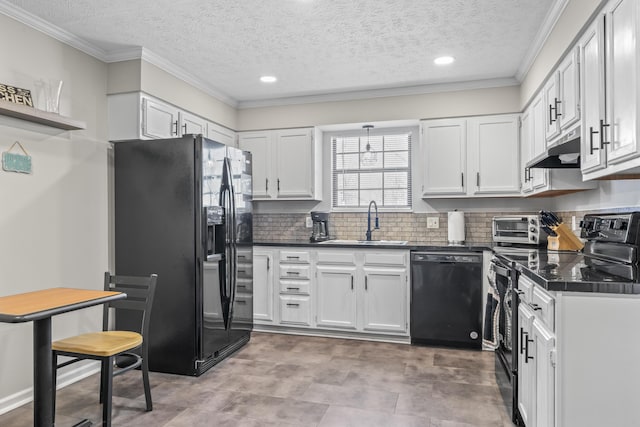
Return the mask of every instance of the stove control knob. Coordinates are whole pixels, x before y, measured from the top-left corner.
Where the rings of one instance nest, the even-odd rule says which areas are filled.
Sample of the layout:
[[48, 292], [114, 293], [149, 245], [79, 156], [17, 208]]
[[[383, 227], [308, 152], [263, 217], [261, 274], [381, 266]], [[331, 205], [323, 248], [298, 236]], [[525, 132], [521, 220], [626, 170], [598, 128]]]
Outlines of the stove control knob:
[[530, 218], [530, 224], [534, 225], [536, 224], [536, 220], [532, 218], [531, 220]]
[[533, 234], [534, 233], [536, 232], [536, 228], [535, 227], [531, 227], [530, 230]]

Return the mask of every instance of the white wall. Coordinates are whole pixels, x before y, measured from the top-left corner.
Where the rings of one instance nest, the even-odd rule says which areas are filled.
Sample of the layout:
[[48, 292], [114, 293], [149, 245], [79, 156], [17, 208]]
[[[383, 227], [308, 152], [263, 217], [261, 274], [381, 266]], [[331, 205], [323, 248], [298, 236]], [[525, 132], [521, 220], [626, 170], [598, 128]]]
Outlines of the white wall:
[[299, 127], [364, 122], [434, 118], [475, 115], [510, 113], [520, 111], [519, 98], [520, 94], [518, 85], [494, 88], [456, 91], [366, 99], [347, 101], [321, 102], [305, 104], [238, 109], [237, 130], [252, 130]]
[[640, 211], [640, 180], [621, 180], [617, 181], [600, 181], [598, 189], [580, 193], [577, 193], [555, 198], [554, 203], [554, 209], [560, 211], [583, 211], [632, 207], [636, 206]]
[[548, 75], [555, 67], [589, 21], [590, 17], [595, 13], [606, 0], [569, 0], [564, 10], [527, 73], [521, 84], [521, 110], [527, 104], [541, 86]]
[[[0, 115], [0, 151], [6, 151], [14, 141], [20, 141], [32, 157], [33, 175], [0, 172], [0, 296], [59, 286], [101, 289], [104, 271], [108, 268], [108, 226], [106, 116], [106, 65], [5, 16], [0, 13], [0, 49], [3, 53], [0, 63], [0, 81], [33, 90], [34, 80], [54, 78], [63, 80], [61, 114], [87, 123], [87, 130], [66, 132]], [[0, 413], [31, 398], [32, 376], [32, 324], [0, 324]], [[55, 317], [53, 321], [53, 339], [100, 328], [100, 308], [91, 308]]]

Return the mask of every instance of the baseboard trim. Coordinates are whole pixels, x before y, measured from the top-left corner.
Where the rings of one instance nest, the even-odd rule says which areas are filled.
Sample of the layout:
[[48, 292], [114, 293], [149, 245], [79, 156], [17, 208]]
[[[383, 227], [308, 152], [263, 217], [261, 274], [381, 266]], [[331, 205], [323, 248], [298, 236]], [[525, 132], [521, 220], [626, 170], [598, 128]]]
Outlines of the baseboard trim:
[[315, 336], [333, 338], [352, 339], [356, 340], [373, 341], [404, 344], [411, 344], [411, 340], [409, 336], [394, 336], [383, 334], [367, 334], [344, 331], [345, 332], [313, 328], [300, 328], [268, 325], [258, 324], [254, 323], [253, 331], [258, 332], [278, 333], [296, 335]]
[[[59, 375], [56, 388], [60, 389], [90, 376], [96, 373], [100, 372], [100, 367], [99, 362], [91, 362]], [[33, 400], [33, 387], [25, 389], [1, 399], [0, 400], [0, 415], [4, 414], [12, 410], [29, 403]]]

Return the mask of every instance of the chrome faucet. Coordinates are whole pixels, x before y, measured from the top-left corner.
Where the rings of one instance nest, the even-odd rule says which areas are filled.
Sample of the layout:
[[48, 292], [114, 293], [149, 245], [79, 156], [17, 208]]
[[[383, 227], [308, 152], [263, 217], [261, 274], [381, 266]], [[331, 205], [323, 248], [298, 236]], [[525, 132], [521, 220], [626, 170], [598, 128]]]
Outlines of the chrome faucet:
[[369, 203], [367, 219], [367, 224], [366, 239], [367, 241], [371, 241], [372, 234], [371, 221], [371, 206], [373, 205], [375, 208], [375, 223], [374, 230], [375, 230], [379, 229], [379, 225], [378, 210], [377, 203], [373, 200]]

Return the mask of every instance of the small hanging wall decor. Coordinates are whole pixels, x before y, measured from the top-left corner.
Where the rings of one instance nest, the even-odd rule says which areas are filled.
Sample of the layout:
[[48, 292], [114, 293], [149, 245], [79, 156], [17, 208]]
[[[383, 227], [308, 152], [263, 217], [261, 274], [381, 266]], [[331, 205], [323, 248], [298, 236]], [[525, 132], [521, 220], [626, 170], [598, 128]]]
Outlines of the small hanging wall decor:
[[24, 89], [1, 83], [0, 84], [0, 100], [3, 100], [17, 104], [33, 107], [33, 103], [30, 90]]
[[[31, 174], [32, 172], [32, 164], [31, 157], [20, 143], [21, 142], [15, 141], [8, 151], [2, 153], [2, 167], [4, 171]], [[23, 154], [19, 153], [12, 153], [11, 151], [17, 146], [21, 150]]]

